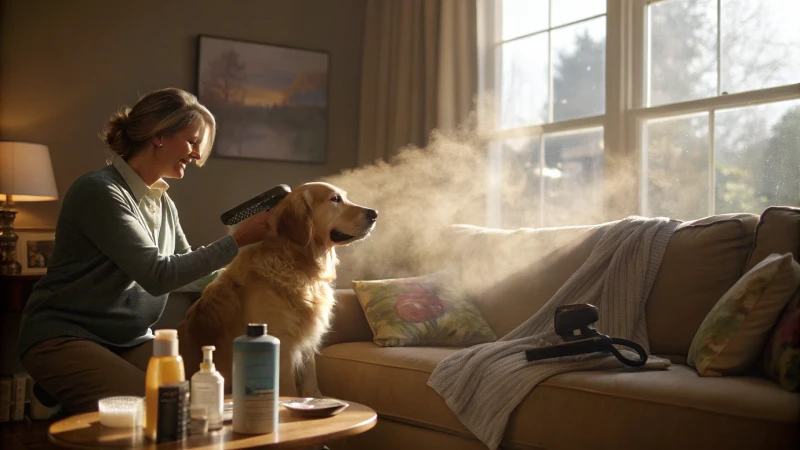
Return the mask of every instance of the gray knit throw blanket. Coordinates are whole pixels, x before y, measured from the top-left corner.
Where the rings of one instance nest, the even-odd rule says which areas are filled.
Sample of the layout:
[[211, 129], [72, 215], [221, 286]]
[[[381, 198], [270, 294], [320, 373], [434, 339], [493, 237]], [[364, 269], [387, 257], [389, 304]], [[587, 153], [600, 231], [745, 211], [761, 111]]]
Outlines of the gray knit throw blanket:
[[[539, 311], [518, 327], [497, 341], [460, 349], [439, 363], [429, 378], [428, 385], [437, 392], [465, 426], [491, 450], [498, 448], [511, 413], [529, 392], [539, 383], [552, 376], [566, 372], [626, 367], [610, 354], [581, 355], [533, 362], [526, 361], [524, 350], [564, 343], [554, 330], [554, 311], [561, 305], [588, 303], [597, 306], [600, 314], [596, 327], [602, 334], [632, 340], [641, 345], [650, 354], [645, 317], [645, 304], [661, 263], [668, 242], [677, 225], [665, 218], [646, 218], [633, 216], [616, 222], [599, 241], [586, 261]], [[650, 356], [644, 368], [663, 369], [669, 366], [669, 360]], [[621, 349], [621, 354], [630, 359], [639, 359], [635, 352]]]

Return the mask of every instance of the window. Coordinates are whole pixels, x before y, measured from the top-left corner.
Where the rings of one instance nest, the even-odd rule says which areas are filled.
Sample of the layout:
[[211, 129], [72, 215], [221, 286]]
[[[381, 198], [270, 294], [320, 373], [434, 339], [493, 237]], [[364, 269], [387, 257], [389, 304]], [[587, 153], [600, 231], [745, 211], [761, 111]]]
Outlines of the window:
[[563, 224], [579, 202], [585, 214], [601, 215], [602, 211], [602, 180], [604, 176], [604, 138], [606, 39], [606, 0], [581, 0], [572, 3], [547, 0], [505, 0], [492, 3], [488, 16], [495, 22], [490, 26], [489, 58], [495, 70], [486, 71], [496, 79], [487, 89], [497, 92], [495, 107], [497, 112], [492, 118], [499, 132], [490, 149], [493, 197], [490, 201], [489, 223], [493, 225], [549, 226]]
[[594, 223], [630, 214], [661, 215], [687, 220], [728, 212], [759, 213], [770, 204], [800, 206], [800, 29], [793, 18], [800, 17], [800, 2], [793, 0], [487, 0], [481, 9], [484, 70], [481, 79], [482, 90], [493, 97], [494, 112], [488, 116], [496, 135], [490, 147], [490, 190], [488, 223], [492, 226], [555, 226]]

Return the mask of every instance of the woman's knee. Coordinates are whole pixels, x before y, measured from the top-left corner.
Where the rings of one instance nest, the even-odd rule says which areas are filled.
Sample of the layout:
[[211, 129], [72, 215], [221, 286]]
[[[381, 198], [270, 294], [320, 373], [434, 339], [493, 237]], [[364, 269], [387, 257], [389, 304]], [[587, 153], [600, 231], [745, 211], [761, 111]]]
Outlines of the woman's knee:
[[23, 357], [23, 365], [34, 380], [45, 391], [60, 402], [71, 413], [93, 411], [97, 409], [97, 401], [104, 397], [118, 395], [144, 395], [145, 373], [102, 345], [85, 339], [69, 338], [56, 338], [35, 345]]

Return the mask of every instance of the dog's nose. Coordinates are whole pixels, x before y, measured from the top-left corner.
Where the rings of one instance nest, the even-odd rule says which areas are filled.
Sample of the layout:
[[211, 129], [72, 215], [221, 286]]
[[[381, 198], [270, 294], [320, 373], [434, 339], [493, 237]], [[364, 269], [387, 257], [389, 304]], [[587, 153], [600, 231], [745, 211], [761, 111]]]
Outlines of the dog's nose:
[[368, 220], [372, 222], [376, 221], [378, 215], [378, 211], [370, 209], [369, 208], [366, 212], [366, 216]]

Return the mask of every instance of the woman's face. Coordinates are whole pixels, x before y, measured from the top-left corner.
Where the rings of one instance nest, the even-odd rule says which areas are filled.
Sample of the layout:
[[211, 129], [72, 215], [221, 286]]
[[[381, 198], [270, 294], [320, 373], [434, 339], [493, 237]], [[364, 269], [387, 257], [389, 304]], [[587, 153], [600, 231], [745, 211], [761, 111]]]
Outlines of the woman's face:
[[172, 178], [179, 179], [183, 177], [186, 167], [196, 160], [200, 158], [199, 147], [204, 135], [205, 124], [199, 120], [192, 123], [176, 133], [170, 136], [164, 136], [161, 140], [162, 147], [156, 148], [155, 151], [156, 160], [160, 168], [161, 178]]

